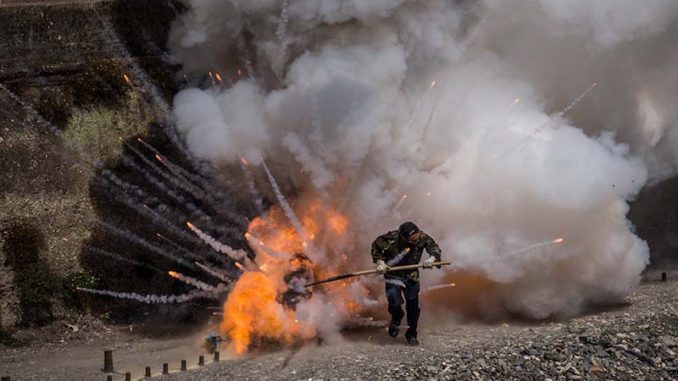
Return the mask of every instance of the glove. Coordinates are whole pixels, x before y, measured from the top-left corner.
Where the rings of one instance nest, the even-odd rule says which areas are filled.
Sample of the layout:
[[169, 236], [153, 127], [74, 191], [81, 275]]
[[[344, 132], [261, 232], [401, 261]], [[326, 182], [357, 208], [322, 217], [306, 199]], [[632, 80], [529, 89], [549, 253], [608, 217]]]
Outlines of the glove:
[[435, 261], [435, 257], [430, 257], [424, 261], [423, 264], [423, 268], [428, 269], [432, 268]]
[[385, 274], [389, 268], [389, 266], [382, 260], [378, 260], [376, 269], [377, 273], [381, 274]]

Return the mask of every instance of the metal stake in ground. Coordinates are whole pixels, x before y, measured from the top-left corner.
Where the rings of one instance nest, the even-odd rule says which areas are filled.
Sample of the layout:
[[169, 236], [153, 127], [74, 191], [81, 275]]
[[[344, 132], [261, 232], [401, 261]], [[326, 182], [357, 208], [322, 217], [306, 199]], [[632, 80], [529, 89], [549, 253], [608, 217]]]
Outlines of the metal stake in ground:
[[[370, 270], [366, 270], [343, 274], [328, 278], [318, 281], [310, 283], [305, 285], [305, 287], [309, 287], [321, 284], [335, 281], [348, 278], [378, 273], [376, 269], [372, 269]], [[406, 265], [402, 266], [390, 267], [386, 272], [390, 272], [404, 270], [414, 269], [418, 268], [422, 268], [425, 266], [422, 264], [417, 264], [413, 265]], [[431, 266], [440, 266], [451, 265], [451, 262], [434, 262]]]

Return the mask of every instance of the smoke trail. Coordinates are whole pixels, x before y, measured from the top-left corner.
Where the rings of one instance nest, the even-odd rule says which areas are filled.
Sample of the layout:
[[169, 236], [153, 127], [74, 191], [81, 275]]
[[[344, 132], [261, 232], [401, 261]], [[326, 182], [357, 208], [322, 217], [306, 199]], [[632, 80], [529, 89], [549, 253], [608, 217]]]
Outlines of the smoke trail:
[[231, 282], [232, 282], [232, 278], [229, 277], [229, 276], [222, 272], [216, 269], [198, 262], [194, 262], [196, 266], [197, 266], [206, 273], [222, 281], [227, 284]]
[[241, 167], [247, 182], [248, 189], [252, 197], [257, 211], [259, 215], [263, 215], [264, 211], [262, 203], [262, 198], [256, 186], [253, 175], [249, 168], [249, 163], [243, 158], [241, 158]]
[[209, 184], [205, 179], [200, 176], [190, 172], [179, 165], [172, 162], [165, 157], [162, 156], [160, 152], [154, 147], [139, 137], [137, 137], [137, 141], [156, 155], [161, 156], [161, 162], [171, 171], [178, 177], [183, 177], [187, 181], [192, 181], [195, 185], [200, 186], [207, 190], [216, 192], [220, 193], [222, 190], [216, 189]]
[[456, 283], [447, 283], [445, 284], [440, 284], [427, 287], [423, 292], [429, 292], [435, 290], [453, 287], [456, 287]]
[[149, 167], [155, 172], [167, 180], [173, 185], [194, 197], [198, 199], [204, 200], [210, 203], [214, 201], [201, 190], [186, 180], [166, 172], [151, 160], [145, 157], [145, 155], [131, 145], [126, 143], [127, 147]]
[[164, 273], [164, 270], [155, 267], [138, 261], [133, 260], [117, 254], [104, 250], [96, 248], [90, 247], [86, 247], [86, 250], [90, 251], [90, 252], [105, 256], [113, 259], [119, 261], [133, 265], [146, 268], [157, 272]]
[[188, 268], [195, 269], [192, 263], [188, 262], [183, 258], [163, 250], [153, 245], [144, 239], [126, 230], [117, 227], [109, 223], [101, 221], [98, 221], [98, 225], [117, 235], [134, 243], [152, 252], [175, 262]]
[[280, 253], [274, 250], [267, 245], [261, 240], [253, 236], [249, 233], [246, 233], [245, 236], [249, 243], [253, 244], [257, 247], [261, 249], [266, 253], [270, 255], [275, 258], [285, 258], [291, 256], [287, 253]]
[[399, 264], [400, 262], [404, 257], [404, 256], [408, 254], [410, 250], [410, 248], [405, 248], [393, 258], [387, 262], [388, 267], [389, 266], [393, 266]]
[[184, 294], [176, 295], [165, 295], [143, 294], [128, 292], [120, 292], [79, 287], [77, 287], [76, 290], [89, 293], [108, 296], [121, 299], [133, 300], [139, 302], [147, 304], [171, 304], [184, 303], [198, 298], [211, 299], [216, 299], [218, 298], [214, 293], [196, 290]]
[[274, 193], [279, 203], [285, 214], [292, 224], [295, 230], [299, 236], [304, 242], [308, 242], [308, 236], [300, 221], [298, 217], [286, 199], [281, 190], [277, 182], [263, 159], [262, 160], [262, 165], [264, 169], [268, 179], [274, 191]]
[[157, 178], [148, 171], [143, 168], [137, 164], [130, 158], [126, 154], [121, 157], [123, 164], [124, 164], [138, 172], [148, 182], [154, 186], [162, 193], [169, 196], [179, 204], [183, 204], [187, 202], [185, 198], [168, 187]]
[[227, 245], [220, 242], [201, 230], [191, 223], [187, 222], [186, 224], [190, 230], [192, 230], [203, 242], [207, 244], [211, 247], [218, 252], [222, 253], [227, 255], [235, 261], [242, 259], [246, 257], [246, 253], [242, 250], [236, 250]]
[[[532, 139], [536, 137], [548, 127], [556, 125], [552, 123], [554, 122], [550, 120], [538, 127], [531, 133], [525, 136], [514, 145], [509, 147], [505, 152], [494, 154], [491, 158], [496, 159], [505, 155], [509, 155], [518, 150], [525, 144]], [[595, 82], [591, 85], [576, 98], [560, 111], [555, 114], [557, 116], [562, 118], [596, 87], [597, 83]]]
[[215, 294], [220, 293], [217, 287], [211, 285], [192, 277], [173, 271], [168, 271], [168, 274], [173, 278], [192, 286], [201, 290]]

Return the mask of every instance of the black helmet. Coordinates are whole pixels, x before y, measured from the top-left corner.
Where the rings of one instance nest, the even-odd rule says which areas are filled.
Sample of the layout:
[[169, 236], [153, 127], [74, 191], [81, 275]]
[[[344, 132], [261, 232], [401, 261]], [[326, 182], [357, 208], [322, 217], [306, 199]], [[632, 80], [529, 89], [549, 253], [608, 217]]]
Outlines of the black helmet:
[[401, 224], [399, 228], [399, 232], [402, 237], [406, 239], [419, 232], [420, 232], [420, 229], [412, 222], [408, 221]]

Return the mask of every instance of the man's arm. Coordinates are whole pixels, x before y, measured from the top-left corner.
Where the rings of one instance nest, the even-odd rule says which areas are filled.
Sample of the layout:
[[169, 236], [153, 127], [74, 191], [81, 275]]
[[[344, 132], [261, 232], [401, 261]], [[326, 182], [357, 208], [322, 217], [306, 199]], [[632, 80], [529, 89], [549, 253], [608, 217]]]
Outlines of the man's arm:
[[425, 238], [425, 244], [426, 242], [425, 248], [429, 255], [433, 257], [434, 257], [436, 262], [440, 262], [441, 260], [441, 250], [437, 243], [430, 236], [426, 235]]
[[380, 238], [378, 238], [372, 243], [371, 248], [371, 255], [373, 262], [373, 263], [377, 263], [379, 261], [384, 261], [385, 257], [382, 249], [379, 243]]

